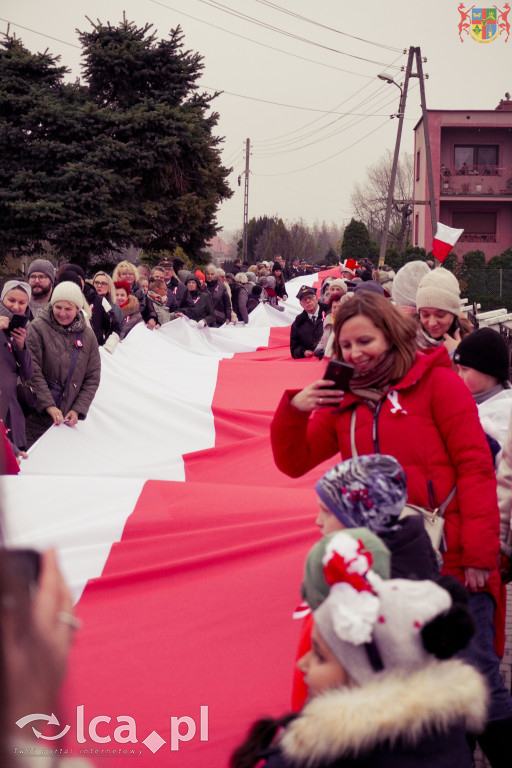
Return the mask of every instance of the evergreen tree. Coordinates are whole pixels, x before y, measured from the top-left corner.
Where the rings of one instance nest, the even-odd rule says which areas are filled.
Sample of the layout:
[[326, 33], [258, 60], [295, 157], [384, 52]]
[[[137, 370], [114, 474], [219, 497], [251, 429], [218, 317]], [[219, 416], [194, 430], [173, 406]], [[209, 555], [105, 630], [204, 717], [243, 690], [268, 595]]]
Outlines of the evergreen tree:
[[8, 38], [0, 47], [0, 215], [3, 220], [0, 255], [39, 252], [45, 243], [59, 256], [81, 262], [85, 267], [92, 256], [103, 256], [130, 245], [144, 248], [147, 253], [181, 246], [190, 257], [199, 256], [207, 241], [217, 232], [215, 217], [219, 202], [232, 194], [226, 183], [228, 172], [220, 163], [218, 138], [212, 134], [219, 115], [208, 111], [212, 97], [198, 93], [196, 82], [203, 68], [199, 54], [184, 52], [180, 28], [171, 31], [169, 39], [157, 42], [148, 25], [141, 29], [125, 20], [117, 27], [94, 25], [91, 33], [79, 33], [85, 58], [84, 71], [88, 86], [63, 82], [67, 70], [50, 54], [31, 54], [16, 38]]
[[370, 257], [371, 247], [368, 230], [364, 223], [356, 220], [352, 218], [350, 222], [345, 229], [341, 251], [342, 262], [348, 258], [357, 260]]

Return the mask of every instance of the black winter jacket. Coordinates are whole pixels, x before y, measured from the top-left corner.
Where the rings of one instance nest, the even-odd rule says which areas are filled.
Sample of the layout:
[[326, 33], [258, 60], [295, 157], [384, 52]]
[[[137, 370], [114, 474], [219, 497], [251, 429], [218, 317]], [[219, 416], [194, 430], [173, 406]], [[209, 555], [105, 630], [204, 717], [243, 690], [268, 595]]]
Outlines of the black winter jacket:
[[318, 315], [315, 321], [310, 320], [308, 314], [305, 310], [296, 317], [291, 327], [290, 338], [290, 349], [292, 357], [296, 359], [300, 358], [304, 358], [306, 350], [313, 351], [322, 337], [323, 333], [323, 322], [328, 311], [328, 306], [320, 302]]

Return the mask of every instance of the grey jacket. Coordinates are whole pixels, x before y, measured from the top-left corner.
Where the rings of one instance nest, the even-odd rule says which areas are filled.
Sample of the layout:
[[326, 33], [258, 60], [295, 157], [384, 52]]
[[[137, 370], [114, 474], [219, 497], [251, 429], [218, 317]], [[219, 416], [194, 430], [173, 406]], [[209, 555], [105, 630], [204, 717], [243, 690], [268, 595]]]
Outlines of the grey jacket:
[[71, 326], [65, 327], [56, 322], [51, 308], [42, 313], [28, 327], [26, 344], [31, 353], [34, 366], [34, 373], [30, 381], [37, 394], [37, 410], [42, 413], [47, 407], [56, 405], [47, 385], [46, 378], [58, 383], [63, 387], [66, 383], [75, 346], [76, 330], [80, 330], [82, 335], [76, 364], [68, 390], [64, 394], [60, 409], [64, 415], [71, 410], [77, 411], [79, 419], [84, 419], [100, 383], [101, 363], [97, 340], [91, 328], [87, 326], [83, 314], [79, 313]]

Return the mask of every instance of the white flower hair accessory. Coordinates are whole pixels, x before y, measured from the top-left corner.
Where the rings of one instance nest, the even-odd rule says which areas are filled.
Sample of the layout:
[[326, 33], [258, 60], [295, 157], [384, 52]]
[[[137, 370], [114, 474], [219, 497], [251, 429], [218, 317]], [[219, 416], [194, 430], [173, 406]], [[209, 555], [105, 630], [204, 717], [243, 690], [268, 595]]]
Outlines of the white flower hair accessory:
[[375, 624], [378, 618], [380, 602], [378, 597], [370, 591], [358, 591], [348, 583], [335, 583], [330, 590], [334, 600], [331, 612], [331, 618], [334, 631], [338, 638], [354, 645], [360, 645], [371, 642]]
[[332, 538], [326, 549], [323, 560], [325, 580], [331, 585], [331, 591], [333, 607], [331, 616], [334, 630], [339, 639], [358, 645], [370, 642], [374, 626], [378, 616], [379, 606], [379, 599], [374, 593], [368, 578], [373, 559], [370, 553], [365, 550], [363, 543], [342, 532]]

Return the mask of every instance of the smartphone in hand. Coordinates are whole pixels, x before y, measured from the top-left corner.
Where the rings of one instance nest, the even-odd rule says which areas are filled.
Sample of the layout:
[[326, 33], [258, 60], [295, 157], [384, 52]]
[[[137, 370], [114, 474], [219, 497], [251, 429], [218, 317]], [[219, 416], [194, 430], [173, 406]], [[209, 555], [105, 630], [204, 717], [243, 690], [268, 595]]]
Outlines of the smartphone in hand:
[[331, 380], [335, 382], [333, 388], [342, 390], [344, 392], [349, 391], [349, 387], [350, 381], [354, 373], [354, 367], [345, 362], [334, 360], [330, 360], [325, 371], [323, 378], [326, 380]]
[[15, 330], [19, 328], [25, 328], [29, 322], [29, 318], [27, 315], [17, 314], [13, 314], [13, 315], [9, 323], [8, 330], [9, 331]]

